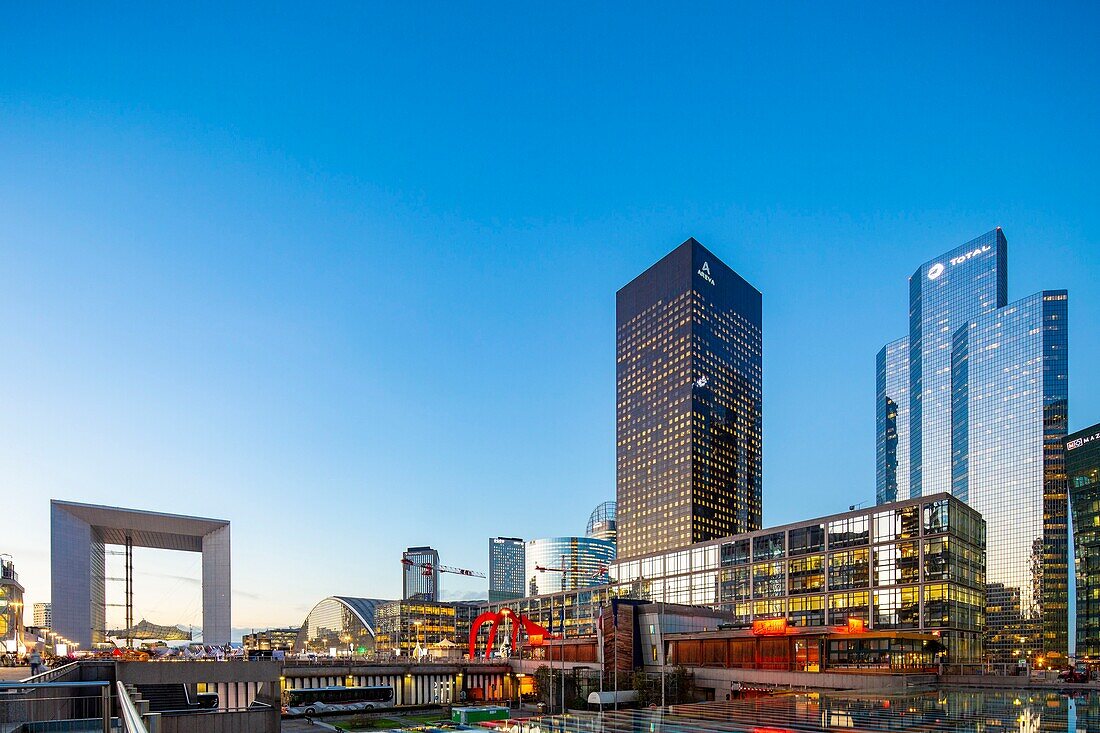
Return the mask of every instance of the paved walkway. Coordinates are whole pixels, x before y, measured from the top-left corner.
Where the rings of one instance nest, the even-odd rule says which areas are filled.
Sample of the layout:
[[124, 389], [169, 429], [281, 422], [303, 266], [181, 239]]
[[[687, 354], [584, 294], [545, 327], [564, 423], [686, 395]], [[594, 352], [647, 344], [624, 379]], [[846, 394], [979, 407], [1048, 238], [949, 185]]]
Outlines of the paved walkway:
[[0, 667], [0, 681], [18, 681], [30, 676], [30, 672], [29, 667]]

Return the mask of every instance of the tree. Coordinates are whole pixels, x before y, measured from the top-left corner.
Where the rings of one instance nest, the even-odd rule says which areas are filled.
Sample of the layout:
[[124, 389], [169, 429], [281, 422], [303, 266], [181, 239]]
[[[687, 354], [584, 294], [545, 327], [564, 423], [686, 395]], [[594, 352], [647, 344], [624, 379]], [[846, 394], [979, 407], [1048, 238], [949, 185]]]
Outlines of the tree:
[[536, 670], [534, 674], [534, 684], [536, 697], [541, 702], [550, 704], [550, 679], [551, 669], [546, 665], [541, 665]]

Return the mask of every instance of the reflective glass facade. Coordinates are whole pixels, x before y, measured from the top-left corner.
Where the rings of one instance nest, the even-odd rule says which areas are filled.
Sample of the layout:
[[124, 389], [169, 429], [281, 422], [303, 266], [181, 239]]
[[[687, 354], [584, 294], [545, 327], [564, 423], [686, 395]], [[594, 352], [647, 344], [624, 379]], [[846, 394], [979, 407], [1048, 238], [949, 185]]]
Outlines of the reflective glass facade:
[[680, 604], [706, 606], [731, 613], [746, 625], [757, 619], [784, 618], [794, 626], [844, 625], [850, 617], [865, 620], [871, 629], [939, 631], [952, 662], [973, 662], [982, 660], [982, 631], [984, 627], [985, 525], [979, 513], [948, 494], [943, 493], [702, 543], [680, 550], [614, 562], [611, 573], [623, 595]]
[[[439, 553], [429, 546], [410, 547], [402, 554], [402, 598], [435, 601], [439, 600]], [[425, 564], [429, 565], [431, 569], [423, 568]]]
[[907, 336], [885, 345], [876, 358], [877, 391], [876, 400], [876, 499], [879, 504], [910, 498], [909, 430], [909, 342]]
[[[1068, 653], [1068, 510], [1062, 442], [1067, 428], [1068, 367], [1067, 297], [1065, 291], [1044, 291], [1008, 305], [1007, 296], [1007, 241], [999, 227], [923, 265], [909, 278], [910, 310], [907, 363], [903, 352], [906, 339], [889, 343], [877, 357], [877, 502], [949, 491], [978, 510], [987, 522], [989, 539], [986, 652], [995, 662]], [[899, 474], [908, 461], [908, 488]], [[908, 435], [897, 422], [907, 412]]]
[[694, 239], [689, 239], [617, 292], [617, 481], [618, 547], [620, 557], [635, 556], [755, 529], [761, 524], [761, 294]]
[[910, 350], [910, 496], [917, 496], [945, 491], [951, 486], [951, 350], [953, 333], [974, 319], [1007, 304], [1007, 242], [999, 227], [921, 266], [910, 278], [909, 346]]
[[385, 603], [379, 606], [376, 612], [377, 630], [377, 647], [379, 654], [392, 654], [400, 656], [411, 656], [418, 645], [422, 648], [447, 640], [458, 643], [455, 604], [415, 600], [403, 600]]
[[537, 595], [605, 584], [609, 581], [608, 569], [615, 556], [615, 542], [589, 537], [558, 537], [528, 541], [525, 553], [525, 573], [528, 595]]
[[615, 541], [617, 536], [616, 501], [606, 501], [597, 506], [590, 515], [586, 528], [585, 536]]
[[1068, 373], [1067, 292], [1044, 291], [977, 318], [954, 334], [952, 350], [952, 415], [953, 493], [969, 502], [986, 519], [988, 543], [987, 575], [990, 583], [1006, 587], [1005, 604], [989, 610], [987, 652], [997, 659], [1068, 653], [1068, 517], [1063, 444], [1067, 431]]
[[521, 597], [525, 595], [525, 542], [519, 538], [498, 537], [489, 539], [489, 571], [488, 598], [490, 602]]
[[1100, 661], [1100, 424], [1067, 436], [1065, 459], [1073, 522], [1076, 574], [1076, 654], [1080, 658]]
[[373, 654], [375, 647], [375, 610], [387, 601], [375, 599], [333, 596], [323, 599], [310, 611], [300, 628], [293, 647], [295, 651], [304, 651], [327, 655], [348, 655]]

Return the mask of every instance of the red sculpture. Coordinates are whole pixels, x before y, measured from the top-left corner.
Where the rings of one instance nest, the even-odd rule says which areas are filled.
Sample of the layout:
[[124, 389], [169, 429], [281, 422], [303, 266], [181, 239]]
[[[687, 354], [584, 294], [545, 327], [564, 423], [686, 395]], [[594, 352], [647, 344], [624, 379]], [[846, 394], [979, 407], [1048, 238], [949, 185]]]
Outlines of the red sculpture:
[[557, 638], [544, 627], [519, 614], [507, 608], [503, 608], [500, 612], [486, 612], [477, 617], [471, 626], [469, 641], [469, 658], [473, 660], [476, 656], [476, 642], [479, 629], [485, 622], [491, 622], [485, 657], [487, 659], [491, 658], [493, 646], [499, 624], [508, 617], [515, 619], [511, 631], [511, 646], [515, 648], [520, 624], [527, 635], [527, 643], [533, 646], [541, 646], [546, 639]]

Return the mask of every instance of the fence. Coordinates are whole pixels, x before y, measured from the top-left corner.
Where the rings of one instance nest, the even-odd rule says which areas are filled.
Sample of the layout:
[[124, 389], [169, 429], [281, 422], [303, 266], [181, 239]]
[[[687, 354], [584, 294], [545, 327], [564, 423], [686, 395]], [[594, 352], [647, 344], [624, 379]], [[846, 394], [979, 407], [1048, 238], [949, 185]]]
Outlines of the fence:
[[[25, 724], [35, 724], [35, 730], [100, 730], [104, 733], [111, 733], [112, 725], [110, 683], [97, 681], [91, 682], [0, 683], [0, 731], [17, 731]], [[131, 733], [148, 733], [142, 730]], [[79, 727], [74, 721], [80, 721]]]

